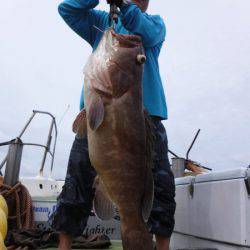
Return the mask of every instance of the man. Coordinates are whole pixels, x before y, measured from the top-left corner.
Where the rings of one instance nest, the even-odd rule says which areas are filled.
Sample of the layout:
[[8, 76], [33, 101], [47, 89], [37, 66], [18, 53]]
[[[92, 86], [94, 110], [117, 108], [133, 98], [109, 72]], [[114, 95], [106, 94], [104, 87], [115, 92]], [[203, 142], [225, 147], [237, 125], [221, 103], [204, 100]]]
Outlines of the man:
[[[168, 157], [168, 145], [166, 132], [161, 120], [167, 119], [167, 109], [164, 92], [159, 71], [158, 58], [166, 33], [164, 22], [159, 16], [153, 16], [145, 13], [149, 4], [149, 0], [108, 0], [109, 3], [114, 2], [119, 6], [121, 11], [115, 31], [122, 34], [135, 34], [141, 36], [147, 59], [144, 68], [143, 79], [142, 83], [143, 87], [143, 99], [144, 105], [151, 116], [154, 123], [154, 131], [156, 139], [153, 174], [155, 188], [153, 208], [148, 223], [148, 227], [151, 233], [156, 236], [156, 242], [157, 250], [169, 250], [170, 237], [173, 231], [174, 225], [175, 202], [174, 198], [175, 194], [174, 178], [170, 168]], [[88, 153], [87, 138], [82, 139], [75, 139], [71, 152], [65, 183], [63, 190], [58, 200], [58, 204], [57, 209], [52, 219], [52, 227], [60, 232], [60, 240], [59, 249], [70, 249], [72, 238], [80, 235], [86, 226], [89, 215], [91, 210], [94, 193], [92, 186], [96, 174], [90, 163]], [[102, 30], [106, 30], [110, 24], [109, 13], [93, 9], [99, 4], [99, 0], [66, 0], [59, 5], [59, 13], [68, 25], [80, 36], [89, 43], [95, 51], [103, 35]], [[84, 108], [83, 91], [82, 93], [80, 109]]]

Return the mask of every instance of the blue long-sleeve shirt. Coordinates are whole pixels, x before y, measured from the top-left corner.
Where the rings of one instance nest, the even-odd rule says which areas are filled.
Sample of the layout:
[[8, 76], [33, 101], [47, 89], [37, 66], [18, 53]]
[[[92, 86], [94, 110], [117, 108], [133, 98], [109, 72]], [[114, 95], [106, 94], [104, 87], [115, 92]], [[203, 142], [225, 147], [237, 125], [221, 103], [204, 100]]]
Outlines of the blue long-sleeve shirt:
[[[163, 119], [167, 119], [167, 106], [159, 70], [158, 58], [166, 35], [166, 30], [165, 25], [161, 17], [157, 15], [149, 15], [142, 12], [134, 3], [129, 5], [124, 5], [121, 9], [121, 13], [115, 32], [122, 34], [135, 34], [141, 36], [143, 45], [147, 59], [144, 68], [142, 83], [143, 89], [143, 104], [151, 115], [160, 117]], [[94, 26], [98, 27], [101, 30], [106, 30], [109, 26], [109, 15], [107, 12], [93, 9], [99, 4], [99, 0], [64, 0], [59, 6], [59, 13], [68, 25], [80, 36], [89, 43], [94, 50], [96, 49], [102, 37], [103, 33], [99, 31]], [[80, 108], [84, 108], [84, 94], [82, 89]]]

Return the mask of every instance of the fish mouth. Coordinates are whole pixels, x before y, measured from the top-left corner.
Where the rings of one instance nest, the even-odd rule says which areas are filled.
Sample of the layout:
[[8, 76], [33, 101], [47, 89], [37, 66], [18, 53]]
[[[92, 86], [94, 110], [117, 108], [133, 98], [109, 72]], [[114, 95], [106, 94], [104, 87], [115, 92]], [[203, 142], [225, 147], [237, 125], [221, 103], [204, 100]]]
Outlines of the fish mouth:
[[140, 36], [136, 35], [131, 35], [117, 34], [112, 28], [111, 33], [112, 35], [115, 40], [119, 43], [119, 47], [128, 48], [133, 48], [142, 46], [142, 40]]
[[134, 81], [133, 77], [134, 77], [136, 71], [140, 72], [141, 68], [139, 66], [145, 62], [146, 58], [144, 54], [141, 37], [137, 35], [117, 34], [112, 28], [106, 30], [98, 47], [91, 55], [89, 60], [84, 68], [85, 80], [87, 82], [87, 86], [91, 86], [97, 92], [102, 96], [104, 96], [108, 99], [115, 97], [117, 98], [123, 95], [129, 88]]

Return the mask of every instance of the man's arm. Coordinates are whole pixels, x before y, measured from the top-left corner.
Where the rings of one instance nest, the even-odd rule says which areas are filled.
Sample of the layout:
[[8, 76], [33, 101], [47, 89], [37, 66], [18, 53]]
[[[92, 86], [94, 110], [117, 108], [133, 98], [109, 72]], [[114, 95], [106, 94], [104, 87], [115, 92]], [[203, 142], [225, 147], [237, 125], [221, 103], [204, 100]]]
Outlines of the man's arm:
[[166, 30], [165, 25], [161, 17], [159, 16], [148, 15], [148, 14], [142, 12], [141, 9], [134, 4], [124, 4], [121, 8], [122, 17], [122, 21], [125, 28], [131, 32], [133, 32], [133, 33], [141, 36], [144, 47], [153, 47], [158, 44], [163, 42], [165, 39], [166, 34]]
[[93, 47], [96, 37], [98, 31], [93, 25], [101, 29], [105, 29], [105, 24], [109, 14], [103, 11], [93, 10], [99, 4], [99, 0], [65, 0], [59, 5], [58, 9], [59, 13], [67, 24], [80, 36], [85, 40]]

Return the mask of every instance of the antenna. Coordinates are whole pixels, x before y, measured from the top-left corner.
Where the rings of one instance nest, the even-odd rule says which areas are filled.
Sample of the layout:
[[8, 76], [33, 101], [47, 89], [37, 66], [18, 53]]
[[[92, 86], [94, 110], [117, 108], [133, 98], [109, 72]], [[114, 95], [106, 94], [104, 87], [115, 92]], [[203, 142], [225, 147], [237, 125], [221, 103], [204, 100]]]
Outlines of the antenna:
[[195, 142], [201, 130], [202, 129], [199, 129], [196, 134], [188, 150], [186, 154], [186, 160], [188, 160], [189, 156], [189, 154], [191, 150], [192, 149]]
[[68, 112], [70, 108], [70, 105], [68, 105], [65, 110], [59, 121], [58, 126], [58, 128], [65, 117]]

